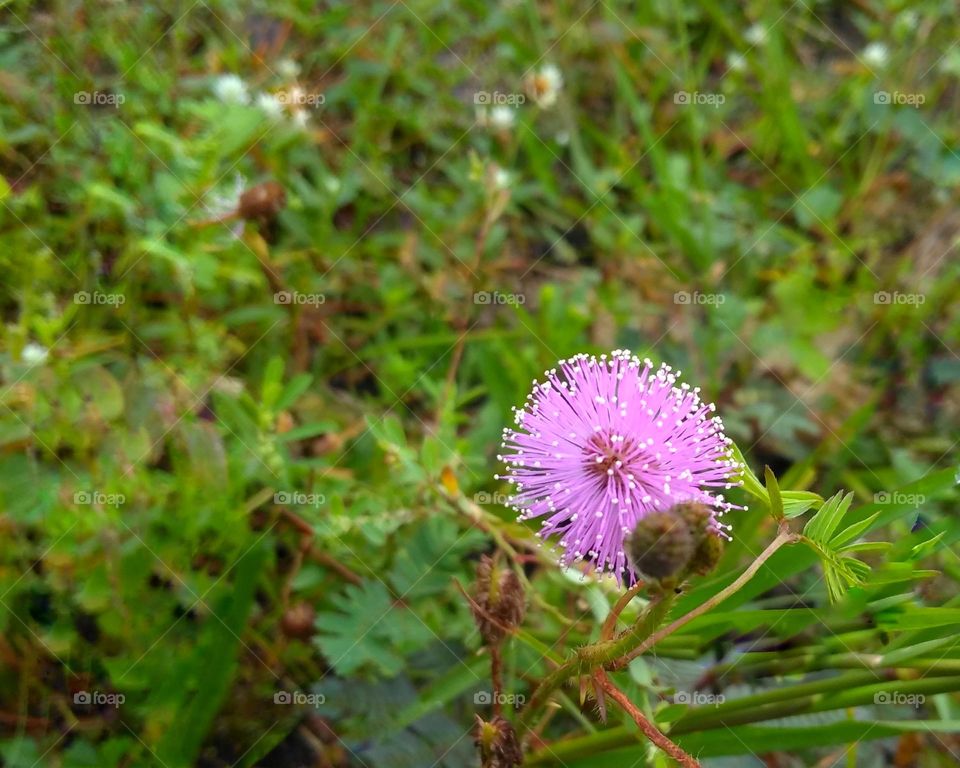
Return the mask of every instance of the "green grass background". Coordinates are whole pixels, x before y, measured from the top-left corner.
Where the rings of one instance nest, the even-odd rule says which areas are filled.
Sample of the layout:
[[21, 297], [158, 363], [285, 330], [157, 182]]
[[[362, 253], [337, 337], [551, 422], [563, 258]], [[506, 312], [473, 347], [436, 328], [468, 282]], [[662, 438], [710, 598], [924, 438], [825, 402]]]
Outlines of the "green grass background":
[[[877, 626], [877, 599], [951, 610], [960, 576], [955, 491], [960, 395], [958, 32], [956, 9], [951, 2], [444, 2], [173, 2], [166, 4], [57, 1], [0, 6], [0, 528], [0, 755], [5, 766], [472, 765], [473, 692], [487, 687], [487, 664], [456, 582], [469, 583], [473, 559], [492, 542], [451, 497], [477, 500], [494, 529], [521, 538], [494, 478], [499, 433], [538, 375], [565, 355], [624, 347], [679, 368], [717, 407], [754, 469], [770, 464], [786, 488], [853, 491], [859, 505], [893, 493], [881, 531], [904, 555], [941, 575], [830, 605], [812, 558], [784, 552], [755, 618], [745, 609], [723, 615], [724, 625], [675, 638], [671, 659], [652, 659], [630, 677], [631, 693], [648, 706], [752, 632], [805, 643], [818, 654], [936, 641], [956, 631], [952, 613], [933, 627]], [[917, 711], [861, 711], [854, 700], [840, 717], [696, 732], [684, 744], [747, 766], [773, 750], [789, 765], [882, 765]], [[521, 695], [537, 675], [536, 642], [559, 652], [594, 635], [613, 590], [539, 568], [526, 641], [507, 654], [509, 689]], [[604, 734], [625, 728], [616, 713], [605, 727], [571, 690], [548, 738], [590, 737], [587, 763], [570, 754], [560, 765], [646, 765], [643, 745], [602, 763]], [[286, 190], [286, 208], [270, 223], [211, 222], [210, 207], [237, 187], [275, 180]], [[214, 96], [218, 76], [239, 75], [253, 96], [300, 87], [324, 101], [308, 108], [305, 126]], [[925, 765], [955, 765], [957, 700], [936, 690], [926, 700], [924, 735], [912, 737]], [[761, 509], [736, 517], [724, 573], [736, 573], [773, 535]], [[480, 91], [519, 101], [512, 127], [491, 128], [473, 101]], [[557, 104], [540, 108], [529, 95], [529, 78], [550, 63], [564, 76]], [[277, 690], [323, 695], [317, 708], [273, 704]], [[121, 706], [75, 706], [77, 691], [123, 694]], [[313, 631], [291, 632], [290, 613], [314, 609]], [[276, 302], [278, 290], [315, 297], [312, 304]], [[727, 696], [758, 690], [748, 675]]]

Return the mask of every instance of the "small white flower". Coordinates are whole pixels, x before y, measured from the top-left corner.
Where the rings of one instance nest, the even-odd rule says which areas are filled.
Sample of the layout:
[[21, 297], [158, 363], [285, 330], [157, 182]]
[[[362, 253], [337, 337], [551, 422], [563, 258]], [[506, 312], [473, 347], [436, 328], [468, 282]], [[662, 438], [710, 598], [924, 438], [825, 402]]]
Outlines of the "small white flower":
[[45, 362], [49, 354], [49, 350], [45, 347], [39, 344], [32, 342], [28, 342], [23, 348], [21, 352], [21, 358], [22, 362], [32, 365], [37, 365]]
[[747, 58], [742, 54], [734, 52], [727, 55], [726, 63], [729, 71], [741, 73], [747, 70]]
[[499, 166], [494, 166], [492, 173], [492, 178], [494, 189], [501, 190], [509, 188], [511, 181], [510, 174], [504, 169]]
[[248, 104], [250, 100], [248, 89], [244, 80], [235, 74], [227, 74], [219, 77], [215, 80], [213, 87], [214, 94], [221, 102], [232, 104]]
[[276, 69], [277, 74], [282, 78], [288, 80], [294, 80], [299, 76], [301, 69], [298, 63], [291, 59], [288, 58], [280, 60], [277, 64]]
[[336, 195], [341, 190], [341, 182], [336, 177], [328, 176], [323, 181], [324, 188], [332, 195]]
[[914, 31], [918, 25], [920, 18], [918, 13], [913, 10], [906, 10], [898, 14], [894, 22], [894, 29], [901, 34]]
[[233, 213], [238, 207], [240, 198], [247, 184], [245, 177], [238, 172], [234, 178], [232, 189], [228, 191], [219, 191], [211, 192], [204, 196], [203, 205], [207, 215], [215, 219]]
[[554, 138], [557, 144], [561, 146], [566, 146], [569, 144], [570, 138], [569, 132], [565, 130], [562, 130], [557, 132]]
[[268, 116], [273, 119], [278, 120], [284, 116], [284, 106], [281, 100], [275, 94], [267, 93], [260, 93], [256, 100], [256, 105]]
[[243, 394], [245, 385], [241, 378], [226, 376], [219, 376], [211, 388], [218, 392], [229, 396], [238, 397]]
[[862, 53], [862, 59], [868, 66], [880, 68], [887, 64], [889, 57], [889, 52], [886, 45], [880, 42], [872, 42], [865, 47]]
[[295, 85], [287, 92], [282, 96], [286, 103], [301, 106], [306, 103], [307, 95], [303, 88], [298, 85]]
[[493, 107], [490, 111], [488, 120], [491, 127], [501, 130], [508, 130], [514, 126], [516, 118], [516, 113], [514, 109], [508, 106], [503, 105], [499, 105]]
[[938, 70], [945, 74], [960, 77], [960, 52], [955, 49], [950, 49], [942, 58], [937, 66]]
[[528, 78], [528, 91], [539, 107], [548, 108], [556, 103], [560, 91], [563, 87], [564, 83], [562, 74], [558, 67], [552, 64], [546, 64], [537, 73]]
[[305, 130], [308, 126], [309, 122], [309, 113], [304, 109], [299, 109], [294, 111], [291, 118], [293, 123], [297, 128]]
[[744, 36], [745, 40], [752, 46], [759, 46], [764, 44], [767, 40], [768, 30], [761, 24], [757, 23], [752, 25], [745, 31]]

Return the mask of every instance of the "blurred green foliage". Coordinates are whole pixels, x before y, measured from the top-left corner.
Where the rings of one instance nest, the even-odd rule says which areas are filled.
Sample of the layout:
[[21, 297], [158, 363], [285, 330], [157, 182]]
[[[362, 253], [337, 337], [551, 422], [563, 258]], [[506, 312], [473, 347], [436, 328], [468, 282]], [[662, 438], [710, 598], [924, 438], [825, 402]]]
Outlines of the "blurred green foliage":
[[[469, 584], [475, 558], [499, 537], [526, 541], [493, 477], [500, 431], [541, 371], [574, 352], [624, 347], [675, 365], [713, 401], [752, 467], [773, 467], [789, 514], [807, 512], [805, 489], [828, 498], [846, 488], [845, 523], [894, 546], [861, 555], [874, 568], [834, 604], [811, 551], [782, 550], [737, 597], [630, 665], [628, 694], [689, 750], [746, 761], [771, 751], [876, 765], [915, 730], [924, 765], [950, 765], [957, 748], [957, 587], [956, 450], [960, 409], [958, 149], [956, 7], [946, 2], [551, 3], [519, 2], [173, 2], [166, 5], [13, 0], [0, 7], [0, 303], [0, 527], [0, 756], [5, 766], [246, 765], [464, 766], [472, 763], [473, 693], [490, 689], [486, 660], [458, 584]], [[528, 562], [532, 607], [523, 632], [505, 651], [507, 689], [521, 696], [564, 650], [595, 637], [616, 595], [612, 586], [557, 573], [545, 556]], [[570, 692], [543, 737], [572, 739], [534, 756], [532, 764], [627, 765], [649, 757], [617, 712], [606, 727]], [[776, 532], [763, 503], [739, 516], [721, 568], [679, 600], [687, 610], [735, 578]], [[734, 699], [825, 680], [846, 692], [831, 705], [777, 709], [759, 699], [746, 719]], [[239, 191], [272, 180], [286, 191], [279, 217], [230, 218]], [[923, 708], [877, 706], [861, 651], [907, 692], [928, 697]], [[706, 676], [726, 705], [679, 709], [668, 698]], [[556, 104], [539, 107], [532, 79], [549, 63], [563, 74]], [[474, 100], [481, 91], [510, 101], [512, 122]], [[312, 692], [319, 706], [276, 703], [277, 692]]]

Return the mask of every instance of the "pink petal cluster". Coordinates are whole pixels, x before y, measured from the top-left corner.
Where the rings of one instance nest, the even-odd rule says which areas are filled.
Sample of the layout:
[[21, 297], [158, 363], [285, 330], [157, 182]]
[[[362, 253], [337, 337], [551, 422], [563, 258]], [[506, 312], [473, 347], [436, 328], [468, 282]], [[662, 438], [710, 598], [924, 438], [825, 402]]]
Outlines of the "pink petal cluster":
[[739, 485], [740, 465], [730, 458], [730, 444], [713, 404], [702, 403], [697, 389], [678, 382], [679, 373], [664, 364], [655, 370], [650, 360], [641, 360], [628, 351], [618, 349], [605, 356], [576, 355], [546, 372], [543, 384], [535, 381], [524, 408], [514, 410], [517, 429], [504, 429], [502, 461], [508, 466], [505, 479], [514, 486], [510, 504], [520, 513], [519, 519], [544, 518], [538, 536], [559, 538], [562, 566], [585, 560], [599, 571], [611, 571], [619, 582], [632, 584], [638, 578], [625, 553], [624, 542], [643, 516], [654, 510], [666, 510], [680, 502], [699, 501], [712, 509], [711, 527], [722, 535], [731, 528], [718, 520], [727, 510], [741, 508], [725, 500], [721, 491]]

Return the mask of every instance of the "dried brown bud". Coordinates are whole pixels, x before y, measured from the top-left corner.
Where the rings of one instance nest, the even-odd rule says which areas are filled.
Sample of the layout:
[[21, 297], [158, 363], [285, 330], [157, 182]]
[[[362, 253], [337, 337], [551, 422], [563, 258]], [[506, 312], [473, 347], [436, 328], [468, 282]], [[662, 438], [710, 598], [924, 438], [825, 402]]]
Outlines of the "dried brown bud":
[[522, 586], [516, 573], [508, 567], [501, 567], [494, 558], [484, 555], [477, 567], [476, 592], [472, 609], [477, 626], [486, 644], [491, 645], [498, 643], [507, 632], [517, 627], [522, 622], [525, 612], [525, 598]]
[[277, 415], [276, 422], [276, 430], [278, 434], [285, 434], [294, 428], [295, 424], [293, 416], [287, 411], [282, 411]]
[[315, 611], [312, 606], [305, 602], [298, 602], [287, 609], [281, 620], [281, 628], [284, 634], [290, 637], [300, 639], [307, 639], [314, 633]]
[[286, 195], [283, 187], [275, 181], [269, 181], [254, 186], [244, 191], [240, 196], [237, 211], [240, 217], [245, 220], [270, 220], [276, 217], [283, 208], [286, 201]]
[[512, 768], [521, 764], [523, 759], [521, 746], [515, 731], [510, 723], [501, 716], [495, 716], [489, 723], [476, 716], [475, 742], [481, 757], [481, 768]]
[[647, 578], [654, 580], [664, 579], [680, 573], [685, 570], [696, 547], [696, 543], [687, 523], [681, 515], [663, 511], [649, 513], [641, 519], [627, 541], [627, 553], [636, 569]]

